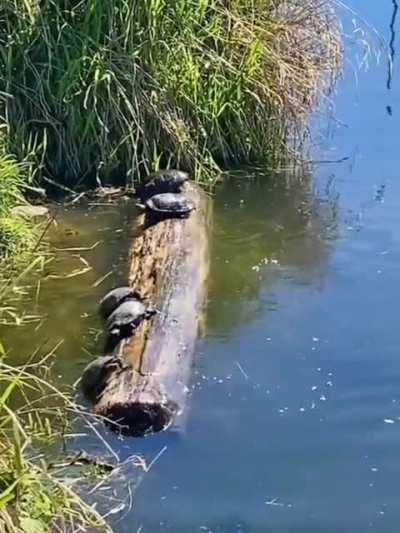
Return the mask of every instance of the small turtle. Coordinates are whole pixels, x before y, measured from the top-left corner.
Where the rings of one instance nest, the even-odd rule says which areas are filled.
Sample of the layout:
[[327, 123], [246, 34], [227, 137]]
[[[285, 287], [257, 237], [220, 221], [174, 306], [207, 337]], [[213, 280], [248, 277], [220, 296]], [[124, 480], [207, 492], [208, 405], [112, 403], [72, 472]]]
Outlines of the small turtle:
[[94, 402], [97, 400], [102, 393], [107, 383], [111, 371], [115, 369], [122, 369], [122, 361], [117, 357], [108, 355], [110, 356], [101, 356], [90, 362], [84, 370], [81, 380], [81, 389], [86, 398]]
[[108, 336], [106, 346], [106, 351], [109, 351], [115, 348], [119, 341], [124, 338], [129, 338], [140, 324], [144, 320], [151, 318], [157, 311], [145, 305], [142, 301], [135, 299], [128, 299], [116, 308], [107, 319], [106, 327]]
[[116, 288], [107, 293], [100, 302], [99, 307], [99, 313], [101, 317], [105, 320], [124, 302], [130, 300], [138, 300], [142, 303], [143, 299], [139, 293], [130, 287], [125, 286]]
[[159, 194], [152, 197], [146, 201], [146, 208], [151, 212], [168, 217], [187, 217], [196, 207], [194, 203], [183, 194], [167, 193]]
[[189, 175], [185, 172], [177, 170], [163, 170], [151, 175], [149, 180], [138, 188], [139, 195], [142, 201], [145, 202], [154, 195], [165, 193], [177, 193], [181, 192], [183, 186], [189, 179]]

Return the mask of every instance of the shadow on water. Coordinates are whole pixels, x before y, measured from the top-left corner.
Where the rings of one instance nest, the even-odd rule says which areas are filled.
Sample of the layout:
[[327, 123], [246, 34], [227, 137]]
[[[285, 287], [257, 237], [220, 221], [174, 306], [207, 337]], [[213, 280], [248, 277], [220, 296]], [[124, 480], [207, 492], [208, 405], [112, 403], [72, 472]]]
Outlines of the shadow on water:
[[275, 301], [266, 295], [281, 278], [283, 268], [285, 278], [299, 284], [319, 286], [323, 284], [333, 244], [337, 235], [337, 203], [335, 195], [330, 190], [316, 191], [308, 169], [304, 169], [295, 176], [279, 175], [269, 179], [258, 172], [240, 179], [232, 177], [218, 192], [215, 202], [214, 227], [207, 321], [207, 334], [228, 335], [236, 328], [257, 319], [257, 312], [269, 306], [273, 311]]

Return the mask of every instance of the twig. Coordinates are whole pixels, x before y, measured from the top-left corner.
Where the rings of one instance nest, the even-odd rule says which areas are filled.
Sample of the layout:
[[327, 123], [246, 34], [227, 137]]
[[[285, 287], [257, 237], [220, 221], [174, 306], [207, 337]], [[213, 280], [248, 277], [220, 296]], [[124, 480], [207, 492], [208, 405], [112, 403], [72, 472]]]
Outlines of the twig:
[[47, 182], [63, 191], [73, 195], [75, 196], [78, 194], [74, 190], [53, 180], [45, 176], [42, 176], [42, 179]]
[[109, 271], [108, 273], [101, 277], [92, 284], [92, 288], [96, 288], [104, 281], [113, 274], [113, 271]]
[[32, 254], [36, 252], [36, 251], [40, 245], [50, 227], [54, 220], [55, 220], [56, 216], [54, 213], [51, 217], [49, 217], [48, 221], [42, 233], [38, 239], [32, 251]]
[[167, 449], [167, 446], [164, 446], [160, 451], [154, 458], [150, 463], [148, 466], [146, 466], [145, 472], [149, 472], [152, 467], [164, 453]]
[[91, 246], [85, 247], [80, 247], [60, 248], [54, 248], [55, 251], [60, 252], [72, 252], [91, 251], [93, 250], [98, 246], [104, 241], [97, 241], [96, 243]]
[[63, 468], [71, 466], [80, 465], [93, 465], [102, 469], [108, 472], [113, 471], [117, 466], [110, 463], [105, 462], [101, 460], [96, 457], [91, 456], [83, 451], [79, 451], [74, 455], [66, 458], [66, 461], [63, 463], [50, 463], [48, 468]]
[[250, 379], [249, 378], [248, 374], [246, 373], [241, 365], [237, 360], [236, 363], [236, 364], [238, 368], [246, 380]]

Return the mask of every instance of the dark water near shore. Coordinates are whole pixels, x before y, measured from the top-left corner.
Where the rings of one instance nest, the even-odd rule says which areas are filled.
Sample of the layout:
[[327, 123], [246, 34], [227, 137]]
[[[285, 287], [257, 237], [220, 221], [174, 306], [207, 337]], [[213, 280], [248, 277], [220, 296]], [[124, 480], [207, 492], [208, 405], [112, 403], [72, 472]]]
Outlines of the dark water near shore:
[[[209, 300], [204, 337], [200, 339], [186, 425], [178, 434], [165, 433], [148, 439], [121, 442], [108, 435], [108, 441], [123, 459], [140, 452], [149, 460], [163, 452], [135, 492], [132, 510], [122, 517], [115, 516], [115, 531], [130, 533], [189, 533], [199, 531], [219, 533], [398, 533], [400, 526], [400, 366], [398, 306], [400, 275], [400, 155], [398, 137], [400, 126], [400, 80], [395, 56], [393, 73], [389, 71], [383, 54], [379, 65], [353, 76], [350, 60], [335, 100], [335, 121], [314, 127], [324, 135], [324, 146], [317, 159], [336, 160], [347, 157], [343, 163], [317, 165], [314, 176], [304, 175], [285, 179], [237, 178], [218, 190], [215, 206]], [[124, 259], [136, 210], [129, 201], [114, 205], [92, 205], [89, 211], [78, 206], [60, 212], [60, 225], [52, 237], [58, 248], [66, 248], [47, 268], [40, 285], [32, 281], [31, 294], [37, 294], [37, 304], [26, 313], [49, 316], [25, 326], [2, 328], [0, 334], [15, 362], [23, 362], [38, 345], [43, 353], [64, 340], [58, 351], [53, 375], [63, 383], [72, 383], [101, 344], [95, 306], [102, 293], [125, 278]], [[352, 7], [381, 32], [396, 52], [396, 34], [400, 20], [393, 20], [396, 1], [353, 0]], [[95, 438], [77, 438], [72, 447], [101, 450]], [[349, 45], [348, 56], [354, 65], [356, 49]], [[130, 479], [124, 479], [118, 490], [123, 493]], [[351, 32], [351, 15], [346, 15], [346, 29]], [[92, 250], [78, 249], [100, 243]], [[66, 280], [65, 274], [79, 274]]]

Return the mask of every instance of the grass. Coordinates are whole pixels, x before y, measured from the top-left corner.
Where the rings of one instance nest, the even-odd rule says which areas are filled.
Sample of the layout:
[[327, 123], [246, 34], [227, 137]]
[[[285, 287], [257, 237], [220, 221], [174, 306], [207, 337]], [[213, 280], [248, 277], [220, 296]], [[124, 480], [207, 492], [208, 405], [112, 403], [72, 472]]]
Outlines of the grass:
[[175, 165], [188, 170], [203, 182], [213, 181], [221, 169], [260, 160], [275, 164], [302, 138], [307, 114], [328, 90], [340, 67], [341, 45], [336, 19], [329, 0], [152, 0], [146, 2], [131, 0], [41, 0], [3, 0], [0, 9], [0, 97], [4, 110], [3, 115], [11, 152], [20, 160], [29, 159], [32, 178], [48, 177], [73, 187], [112, 181], [131, 184], [159, 166]]
[[12, 211], [13, 207], [26, 203], [21, 190], [26, 179], [25, 166], [17, 161], [15, 157], [8, 154], [2, 145], [0, 136], [0, 262], [3, 263], [7, 259], [19, 257], [20, 260], [31, 247], [34, 241], [34, 231], [32, 225], [20, 216], [15, 216]]
[[[65, 409], [76, 410], [73, 402], [47, 382], [43, 374], [44, 362], [31, 363], [19, 368], [10, 367], [4, 359], [4, 351], [1, 346], [3, 352], [0, 364], [0, 381], [1, 385], [0, 404], [0, 530], [9, 533], [43, 533], [56, 531], [63, 532], [81, 531], [88, 527], [105, 530], [106, 526], [102, 517], [94, 508], [85, 503], [79, 495], [79, 479], [75, 479], [70, 475], [62, 475], [52, 468], [48, 455], [39, 450], [48, 450], [62, 439], [66, 428]], [[37, 403], [38, 396], [45, 400]]]

